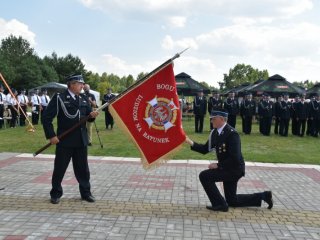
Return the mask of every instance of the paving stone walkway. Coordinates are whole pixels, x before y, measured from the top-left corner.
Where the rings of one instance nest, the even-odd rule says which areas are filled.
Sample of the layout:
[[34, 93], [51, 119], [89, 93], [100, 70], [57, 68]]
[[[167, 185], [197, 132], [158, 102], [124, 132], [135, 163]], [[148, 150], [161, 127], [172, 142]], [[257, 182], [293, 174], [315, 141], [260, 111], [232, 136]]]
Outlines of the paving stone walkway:
[[0, 189], [4, 188], [0, 193], [0, 239], [43, 239], [52, 240], [75, 239], [126, 239], [130, 240], [149, 239], [252, 239], [320, 239], [320, 166], [275, 164], [247, 163], [246, 176], [239, 181], [238, 193], [250, 193], [272, 189], [274, 197], [274, 209], [268, 210], [265, 203], [261, 208], [232, 208], [226, 213], [208, 211], [205, 206], [210, 203], [198, 179], [199, 173], [208, 166], [208, 161], [190, 160], [173, 160], [157, 169], [146, 171], [142, 168], [139, 159], [112, 157], [89, 157], [92, 191], [97, 201], [93, 204], [81, 200], [71, 164], [63, 181], [64, 195], [59, 205], [50, 204], [49, 197], [54, 156], [42, 154], [34, 158], [31, 154], [0, 153]]

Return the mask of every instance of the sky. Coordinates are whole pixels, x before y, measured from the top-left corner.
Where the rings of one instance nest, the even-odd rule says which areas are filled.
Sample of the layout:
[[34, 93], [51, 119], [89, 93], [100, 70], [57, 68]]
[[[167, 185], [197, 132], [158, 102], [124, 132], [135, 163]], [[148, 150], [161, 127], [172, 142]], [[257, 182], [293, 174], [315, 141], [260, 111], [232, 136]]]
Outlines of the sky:
[[175, 74], [185, 72], [197, 81], [206, 82], [211, 86], [219, 87], [218, 82], [222, 81], [224, 73], [228, 74], [229, 70], [239, 63], [249, 65], [260, 70], [268, 70], [270, 76], [278, 74], [284, 77], [290, 82], [299, 82], [307, 80], [315, 82], [320, 80], [320, 1], [314, 0], [160, 0], [32, 0], [26, 1], [16, 0], [1, 0], [0, 5], [0, 40], [12, 35], [21, 36], [28, 41], [40, 57], [49, 56], [55, 51], [60, 58], [70, 53], [80, 58], [87, 69], [100, 74], [104, 72], [122, 77], [131, 74], [135, 77], [142, 72], [150, 72], [161, 64], [186, 48], [190, 48], [174, 61]]

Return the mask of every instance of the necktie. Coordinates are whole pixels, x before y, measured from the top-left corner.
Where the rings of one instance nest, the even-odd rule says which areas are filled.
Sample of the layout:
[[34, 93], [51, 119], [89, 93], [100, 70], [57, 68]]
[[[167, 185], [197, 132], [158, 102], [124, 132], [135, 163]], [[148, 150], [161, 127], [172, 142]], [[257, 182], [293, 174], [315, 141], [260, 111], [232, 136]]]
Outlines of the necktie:
[[2, 94], [0, 92], [0, 96], [1, 100], [0, 100], [2, 103]]
[[48, 103], [47, 96], [45, 96], [45, 102]]

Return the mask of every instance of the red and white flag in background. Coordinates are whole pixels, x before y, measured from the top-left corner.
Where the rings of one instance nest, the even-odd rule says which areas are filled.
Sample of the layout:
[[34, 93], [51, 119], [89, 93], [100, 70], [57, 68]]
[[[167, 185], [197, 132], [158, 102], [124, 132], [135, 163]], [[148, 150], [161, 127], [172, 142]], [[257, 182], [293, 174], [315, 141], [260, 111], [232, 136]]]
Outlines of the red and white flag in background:
[[186, 137], [181, 124], [181, 113], [173, 69], [173, 63], [171, 62], [152, 76], [130, 90], [124, 95], [110, 104], [109, 110], [121, 128], [128, 133], [139, 149], [141, 153], [143, 166], [146, 169], [157, 166], [168, 160], [168, 157], [185, 141]]

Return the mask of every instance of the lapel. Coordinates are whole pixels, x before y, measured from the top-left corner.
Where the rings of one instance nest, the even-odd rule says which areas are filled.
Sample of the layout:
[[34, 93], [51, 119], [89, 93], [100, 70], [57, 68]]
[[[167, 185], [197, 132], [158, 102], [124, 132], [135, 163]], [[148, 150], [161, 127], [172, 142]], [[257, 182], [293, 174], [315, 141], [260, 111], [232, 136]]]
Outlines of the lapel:
[[68, 99], [70, 103], [78, 108], [79, 108], [79, 102], [73, 98], [69, 92], [70, 91], [67, 91], [66, 98], [67, 99]]

